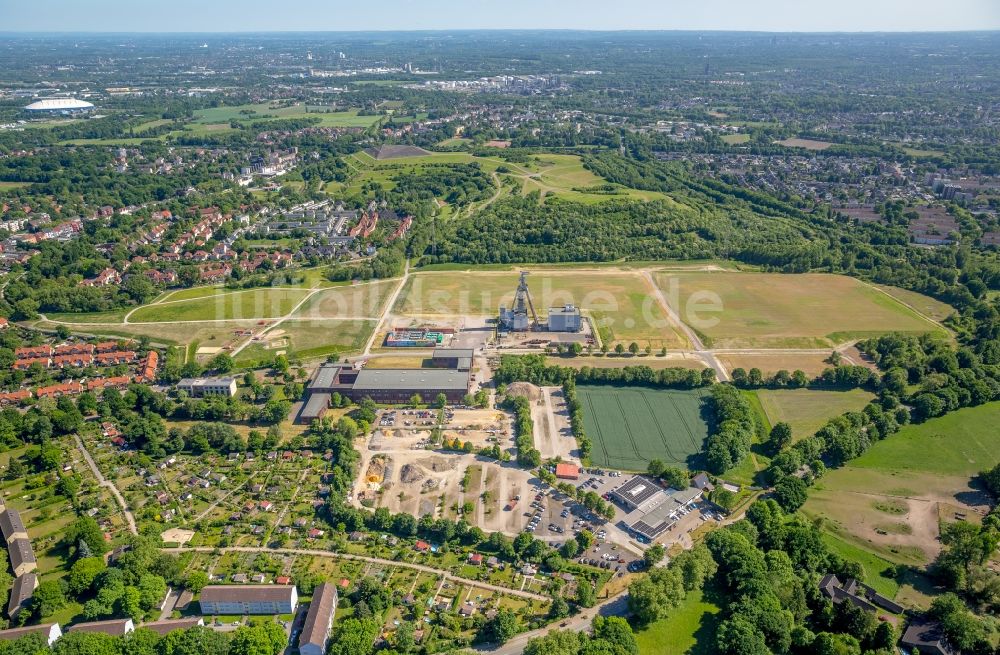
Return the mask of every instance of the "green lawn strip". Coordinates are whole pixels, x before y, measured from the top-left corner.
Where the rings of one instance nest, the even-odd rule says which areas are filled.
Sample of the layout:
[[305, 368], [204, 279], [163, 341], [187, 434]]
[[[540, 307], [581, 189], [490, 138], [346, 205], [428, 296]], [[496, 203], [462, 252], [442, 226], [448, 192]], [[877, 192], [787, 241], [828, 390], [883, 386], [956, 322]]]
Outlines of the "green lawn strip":
[[637, 631], [636, 636], [640, 655], [713, 655], [718, 652], [716, 648], [716, 634], [722, 621], [722, 607], [725, 603], [720, 592], [710, 584], [705, 589], [689, 592], [680, 606], [672, 610], [669, 617], [655, 622]]

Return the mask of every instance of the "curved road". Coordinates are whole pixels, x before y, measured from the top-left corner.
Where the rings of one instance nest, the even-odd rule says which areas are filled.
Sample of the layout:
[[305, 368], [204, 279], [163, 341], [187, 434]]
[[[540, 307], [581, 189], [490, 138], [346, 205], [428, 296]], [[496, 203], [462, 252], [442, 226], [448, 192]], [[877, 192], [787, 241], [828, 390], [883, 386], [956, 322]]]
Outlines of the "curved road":
[[539, 629], [518, 634], [503, 645], [489, 644], [476, 648], [477, 651], [497, 655], [518, 655], [523, 652], [525, 647], [530, 640], [543, 636], [555, 630], [563, 630], [577, 632], [589, 632], [592, 620], [596, 615], [607, 616], [628, 616], [627, 589], [595, 606], [585, 610], [557, 624], [553, 624]]

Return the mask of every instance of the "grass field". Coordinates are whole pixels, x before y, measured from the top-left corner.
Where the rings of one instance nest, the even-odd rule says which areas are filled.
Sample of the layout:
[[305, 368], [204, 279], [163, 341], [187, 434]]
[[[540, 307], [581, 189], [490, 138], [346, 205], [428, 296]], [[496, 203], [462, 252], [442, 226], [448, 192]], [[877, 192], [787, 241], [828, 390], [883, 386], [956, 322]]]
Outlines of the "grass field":
[[547, 357], [547, 364], [576, 368], [577, 369], [585, 367], [596, 368], [619, 368], [629, 366], [646, 366], [655, 370], [670, 368], [680, 368], [698, 370], [706, 368], [704, 361], [699, 358], [688, 356], [672, 354], [666, 357], [661, 357], [657, 355], [631, 357], [627, 356], [620, 357], [614, 356], [589, 356], [569, 357], [551, 356]]
[[304, 290], [262, 288], [221, 294], [211, 297], [149, 305], [136, 310], [129, 318], [131, 323], [178, 321], [257, 319], [278, 317], [288, 314], [298, 302], [305, 298], [308, 292]]
[[397, 284], [396, 280], [347, 286], [335, 287], [315, 294], [296, 312], [295, 316], [308, 319], [354, 317], [375, 317], [379, 316], [389, 296]]
[[[329, 111], [329, 107], [309, 106], [298, 104], [288, 107], [273, 108], [268, 103], [210, 108], [194, 111], [196, 124], [227, 124], [233, 120], [244, 122], [273, 119], [302, 118], [320, 118], [322, 127], [369, 127], [379, 120], [380, 116], [359, 116], [357, 111]], [[245, 115], [242, 111], [251, 111], [256, 113]]]
[[964, 409], [922, 424], [905, 426], [899, 433], [875, 444], [863, 455], [841, 468], [828, 472], [812, 489], [803, 511], [807, 516], [827, 518], [827, 529], [842, 539], [892, 562], [923, 565], [931, 561], [941, 547], [938, 541], [939, 521], [951, 511], [964, 511], [972, 518], [988, 504], [988, 498], [972, 483], [975, 474], [1000, 463], [1000, 433], [995, 428], [1000, 418], [1000, 402]]
[[[254, 320], [201, 323], [182, 322], [176, 323], [138, 323], [103, 325], [83, 323], [66, 323], [67, 327], [75, 333], [92, 334], [102, 336], [132, 338], [147, 336], [154, 342], [170, 345], [184, 345], [190, 343], [198, 343], [202, 345], [220, 347], [234, 340], [234, 331], [238, 329], [253, 329], [258, 323]], [[44, 329], [56, 329], [56, 324], [40, 321], [35, 326]]]
[[877, 287], [933, 320], [942, 321], [952, 314], [957, 313], [953, 307], [936, 299], [908, 290], [886, 285], [877, 285]]
[[798, 138], [789, 138], [782, 141], [775, 141], [776, 144], [794, 148], [801, 148], [809, 150], [822, 151], [832, 146], [833, 144], [829, 142]]
[[761, 406], [771, 425], [780, 422], [787, 422], [791, 427], [794, 441], [811, 436], [829, 420], [849, 411], [859, 411], [875, 397], [872, 393], [859, 389], [844, 391], [835, 391], [800, 389], [784, 389], [776, 390], [760, 389], [757, 393]]
[[57, 313], [45, 314], [46, 318], [54, 321], [72, 323], [109, 323], [120, 322], [128, 312], [127, 308], [103, 312], [73, 313]]
[[534, 156], [530, 167], [531, 173], [525, 174], [525, 170], [517, 171], [509, 177], [520, 181], [520, 191], [522, 195], [537, 191], [544, 196], [552, 195], [572, 201], [597, 203], [612, 198], [628, 197], [643, 200], [666, 200], [666, 195], [656, 192], [619, 187], [616, 194], [590, 193], [586, 189], [608, 184], [607, 180], [593, 173], [584, 167], [582, 159], [577, 155], [543, 154]]
[[623, 470], [645, 470], [650, 460], [655, 459], [692, 468], [698, 468], [696, 460], [708, 435], [708, 423], [704, 414], [704, 393], [700, 391], [657, 390], [641, 388], [580, 385], [577, 390], [583, 407], [585, 432], [594, 443], [592, 458], [595, 464]]
[[0, 181], [0, 192], [5, 191], [14, 190], [30, 186], [30, 182], [20, 182], [4, 181]]
[[746, 143], [750, 141], [750, 135], [745, 133], [738, 133], [736, 134], [728, 134], [721, 137], [721, 140], [725, 143], [731, 145], [737, 145]]
[[269, 359], [280, 350], [300, 358], [321, 357], [336, 353], [361, 350], [376, 324], [376, 320], [301, 319], [289, 319], [267, 334], [267, 346], [255, 344], [243, 350], [238, 358], [253, 359], [257, 354]]
[[747, 370], [754, 368], [758, 368], [766, 375], [772, 374], [780, 370], [792, 371], [801, 370], [809, 376], [815, 377], [821, 374], [824, 369], [832, 367], [827, 361], [831, 352], [825, 351], [805, 352], [807, 351], [795, 352], [780, 351], [768, 352], [758, 351], [750, 353], [742, 352], [727, 353], [718, 355], [719, 361], [731, 371], [735, 368], [743, 368]]
[[716, 634], [722, 619], [721, 611], [724, 601], [711, 586], [704, 591], [698, 590], [689, 593], [679, 607], [672, 610], [668, 618], [655, 622], [635, 633], [640, 655], [713, 655], [717, 652], [716, 645]]
[[[515, 193], [522, 195], [537, 191], [545, 198], [554, 197], [581, 202], [596, 203], [615, 198], [631, 198], [643, 200], [670, 200], [666, 195], [657, 192], [618, 187], [613, 194], [593, 192], [595, 187], [607, 185], [608, 181], [596, 175], [585, 168], [579, 155], [545, 154], [534, 155], [529, 162], [515, 164], [496, 157], [477, 157], [465, 152], [432, 153], [426, 156], [410, 157], [377, 161], [366, 153], [361, 152], [344, 159], [355, 172], [347, 184], [328, 183], [325, 189], [327, 193], [357, 193], [368, 183], [374, 182], [390, 190], [394, 185], [392, 178], [402, 173], [420, 172], [429, 166], [477, 163], [487, 172], [498, 174], [502, 182], [501, 195]], [[507, 171], [500, 173], [496, 170], [502, 165]]]
[[[668, 300], [682, 318], [700, 332], [717, 348], [825, 348], [849, 341], [894, 331], [912, 333], [938, 332], [945, 335], [944, 329], [887, 295], [851, 277], [820, 274], [798, 274], [794, 275], [744, 272], [693, 272], [657, 275], [657, 281]], [[716, 300], [717, 311], [698, 311], [698, 304], [705, 306]]]
[[850, 467], [900, 473], [928, 473], [938, 476], [953, 476], [967, 478], [1000, 462], [1000, 432], [995, 428], [1000, 422], [1000, 403], [995, 402], [976, 407], [963, 409], [925, 423], [905, 426], [899, 433], [873, 446], [867, 453], [851, 462]]
[[[572, 302], [593, 318], [598, 329], [611, 343], [636, 341], [642, 348], [648, 343], [655, 351], [662, 347], [677, 348], [686, 343], [671, 327], [645, 279], [637, 272], [553, 269], [533, 271], [528, 279], [533, 301], [543, 320], [548, 308]], [[393, 309], [394, 313], [413, 316], [496, 315], [501, 304], [511, 306], [518, 281], [518, 272], [475, 271], [462, 275], [441, 272], [412, 274]]]

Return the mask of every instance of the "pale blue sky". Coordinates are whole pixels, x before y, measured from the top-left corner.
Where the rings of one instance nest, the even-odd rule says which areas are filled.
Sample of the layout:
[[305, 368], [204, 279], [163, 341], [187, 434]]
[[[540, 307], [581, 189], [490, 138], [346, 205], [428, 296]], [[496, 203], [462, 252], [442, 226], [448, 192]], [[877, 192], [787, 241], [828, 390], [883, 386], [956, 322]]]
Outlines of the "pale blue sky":
[[923, 31], [1000, 29], [1000, 0], [645, 0], [281, 0], [0, 0], [0, 31], [126, 31], [133, 32], [196, 31], [200, 32], [476, 29], [505, 28], [718, 30], [804, 31]]

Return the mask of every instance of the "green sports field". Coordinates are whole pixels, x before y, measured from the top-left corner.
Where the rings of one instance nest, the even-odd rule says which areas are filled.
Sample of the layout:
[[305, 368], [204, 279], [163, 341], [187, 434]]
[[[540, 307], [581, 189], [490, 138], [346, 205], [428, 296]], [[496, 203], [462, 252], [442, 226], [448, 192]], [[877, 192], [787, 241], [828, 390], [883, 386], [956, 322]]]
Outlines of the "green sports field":
[[709, 431], [703, 408], [706, 394], [702, 391], [658, 390], [643, 388], [581, 385], [576, 389], [583, 407], [585, 432], [593, 442], [592, 460], [594, 464], [622, 470], [645, 470], [650, 460], [658, 459], [669, 464], [694, 467]]

